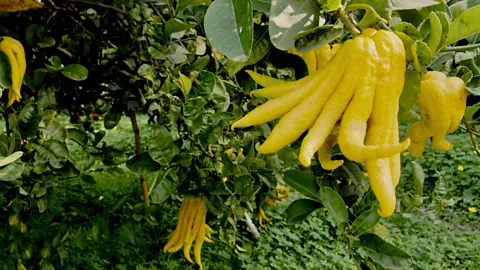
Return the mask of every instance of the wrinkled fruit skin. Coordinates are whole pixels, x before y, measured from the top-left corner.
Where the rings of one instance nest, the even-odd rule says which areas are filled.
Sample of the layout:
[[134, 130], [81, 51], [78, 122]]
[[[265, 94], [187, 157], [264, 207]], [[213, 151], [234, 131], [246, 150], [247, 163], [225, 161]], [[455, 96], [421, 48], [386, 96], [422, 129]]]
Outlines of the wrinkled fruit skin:
[[327, 45], [306, 53], [292, 52], [302, 56], [309, 67], [309, 75], [297, 81], [283, 82], [258, 74], [249, 72], [253, 79], [266, 87], [252, 92], [252, 96], [259, 96], [271, 99], [232, 124], [232, 129], [258, 125], [281, 118], [262, 145], [257, 147], [258, 152], [266, 154], [276, 152], [295, 141], [307, 132], [302, 142], [299, 154], [299, 162], [308, 168], [316, 152], [323, 169], [333, 170], [342, 165], [343, 161], [331, 160], [333, 146], [337, 143], [344, 157], [356, 162], [366, 162], [371, 187], [380, 205], [379, 214], [384, 217], [392, 215], [395, 209], [396, 201], [395, 189], [400, 179], [401, 168], [400, 153], [410, 147], [410, 137], [400, 143], [398, 125], [399, 99], [404, 86], [406, 65], [406, 53], [402, 40], [392, 32], [383, 30], [365, 29], [363, 33], [340, 45], [331, 46]]
[[438, 150], [446, 151], [453, 148], [453, 144], [444, 138], [446, 135], [451, 133], [457, 129], [461, 122], [465, 111], [466, 105], [467, 92], [463, 80], [457, 77], [448, 77], [441, 72], [435, 71], [430, 71], [422, 76], [421, 85], [421, 91], [417, 101], [420, 109], [422, 120], [415, 123], [407, 130], [407, 136], [412, 140], [412, 144], [408, 149], [410, 154], [414, 157], [420, 158], [429, 139], [431, 140], [432, 146]]

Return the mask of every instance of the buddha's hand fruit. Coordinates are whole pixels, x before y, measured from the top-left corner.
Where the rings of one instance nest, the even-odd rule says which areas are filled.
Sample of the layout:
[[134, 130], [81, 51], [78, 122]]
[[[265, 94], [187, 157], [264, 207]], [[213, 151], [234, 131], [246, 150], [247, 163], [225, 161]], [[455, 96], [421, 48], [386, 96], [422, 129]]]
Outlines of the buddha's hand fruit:
[[184, 198], [180, 211], [176, 229], [174, 231], [169, 237], [170, 239], [164, 247], [164, 252], [175, 252], [183, 247], [185, 257], [189, 262], [193, 263], [193, 262], [190, 256], [190, 250], [195, 240], [194, 250], [194, 254], [196, 262], [202, 270], [201, 257], [201, 248], [204, 241], [211, 242], [211, 234], [212, 230], [206, 223], [207, 208], [202, 197], [199, 197], [194, 199], [188, 198]]
[[452, 143], [445, 139], [445, 135], [449, 134], [456, 130], [460, 124], [465, 111], [467, 92], [463, 80], [457, 77], [448, 77], [441, 72], [435, 71], [431, 71], [421, 77], [421, 90], [417, 102], [420, 108], [422, 120], [415, 123], [407, 130], [407, 136], [412, 140], [412, 144], [409, 148], [409, 153], [415, 157], [421, 157], [423, 153], [426, 143], [430, 138], [433, 147], [439, 150], [449, 150], [453, 147]]
[[26, 69], [26, 63], [25, 52], [23, 47], [21, 43], [17, 40], [10, 37], [4, 36], [0, 42], [0, 51], [6, 54], [10, 63], [11, 67], [11, 72], [12, 84], [9, 90], [9, 100], [7, 106], [8, 107], [12, 105], [14, 101], [20, 102], [21, 96], [20, 92], [23, 80]]
[[22, 11], [30, 9], [35, 9], [42, 8], [44, 7], [44, 3], [42, 1], [34, 0], [0, 0], [0, 12], [15, 12]]

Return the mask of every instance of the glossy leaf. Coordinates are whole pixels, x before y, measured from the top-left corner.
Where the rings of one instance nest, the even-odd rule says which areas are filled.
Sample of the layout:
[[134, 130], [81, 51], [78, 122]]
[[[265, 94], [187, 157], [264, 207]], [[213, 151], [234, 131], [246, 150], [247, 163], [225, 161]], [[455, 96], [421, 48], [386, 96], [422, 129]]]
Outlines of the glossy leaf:
[[230, 76], [233, 76], [244, 67], [246, 66], [255, 64], [263, 58], [270, 51], [271, 45], [270, 41], [268, 37], [268, 29], [264, 29], [263, 31], [258, 31], [260, 30], [255, 31], [254, 38], [254, 43], [249, 57], [247, 61], [243, 62], [237, 62], [230, 59], [227, 60], [227, 70]]
[[68, 139], [72, 140], [76, 142], [80, 145], [85, 147], [87, 145], [88, 141], [88, 137], [86, 133], [80, 130], [71, 128], [69, 129], [67, 129]]
[[297, 170], [289, 170], [284, 173], [284, 181], [290, 186], [301, 193], [305, 196], [319, 202], [323, 201], [322, 200], [319, 193], [319, 189], [315, 180], [315, 176], [309, 172], [305, 172]]
[[410, 255], [406, 253], [402, 250], [386, 242], [381, 238], [374, 234], [367, 234], [360, 236], [359, 245], [365, 250], [369, 257], [386, 268], [393, 269], [404, 269], [409, 267], [412, 263], [412, 259]]
[[104, 126], [106, 130], [112, 129], [117, 125], [121, 118], [122, 114], [122, 112], [115, 107], [112, 107], [105, 116], [104, 119]]
[[145, 174], [155, 172], [161, 169], [161, 168], [160, 164], [159, 164], [153, 160], [147, 152], [143, 152], [141, 153], [136, 155], [132, 158], [128, 160], [126, 164], [128, 169], [129, 169], [134, 172], [140, 174]]
[[323, 204], [328, 210], [329, 214], [334, 218], [338, 225], [344, 222], [348, 222], [348, 213], [347, 208], [341, 196], [336, 192], [332, 188], [323, 186], [320, 190], [321, 199]]
[[87, 68], [82, 65], [78, 64], [71, 64], [66, 66], [62, 69], [61, 73], [68, 78], [75, 81], [83, 81], [87, 79], [89, 73]]
[[372, 228], [377, 224], [380, 219], [380, 217], [378, 214], [378, 210], [375, 206], [372, 209], [365, 211], [361, 214], [355, 220], [352, 224], [351, 229], [355, 236], [359, 236], [363, 234]]
[[209, 7], [206, 14], [204, 23], [206, 35], [213, 47], [229, 58], [238, 61], [246, 61], [250, 54], [253, 43], [253, 12], [251, 0], [236, 1], [232, 0], [215, 0]]
[[306, 31], [319, 26], [320, 24], [319, 18], [320, 10], [319, 5], [312, 0], [273, 0], [271, 4], [269, 27], [270, 39], [274, 46], [281, 50], [287, 50], [294, 47], [295, 43], [293, 36], [302, 31]]
[[302, 221], [306, 219], [312, 212], [321, 207], [322, 207], [322, 204], [317, 201], [312, 200], [308, 199], [299, 199], [294, 201], [290, 204], [286, 210], [287, 216], [288, 216], [287, 221], [289, 225], [291, 225]]
[[175, 155], [179, 153], [179, 149], [173, 142], [172, 136], [168, 130], [163, 126], [157, 125], [152, 125], [149, 127], [148, 148], [148, 152], [153, 160], [164, 166], [168, 166], [171, 161]]
[[341, 167], [348, 175], [349, 177], [355, 185], [362, 185], [363, 181], [365, 180], [361, 170], [357, 164], [349, 160], [345, 160]]

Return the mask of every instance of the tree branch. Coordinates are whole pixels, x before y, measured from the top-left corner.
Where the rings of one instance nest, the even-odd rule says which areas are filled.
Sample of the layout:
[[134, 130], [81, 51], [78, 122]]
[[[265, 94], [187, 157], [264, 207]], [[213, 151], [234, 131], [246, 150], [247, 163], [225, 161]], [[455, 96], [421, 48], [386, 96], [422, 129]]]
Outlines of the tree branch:
[[441, 52], [445, 52], [460, 51], [464, 51], [473, 50], [477, 48], [480, 48], [480, 43], [478, 44], [473, 44], [462, 46], [447, 47], [441, 50]]
[[[142, 150], [140, 138], [140, 132], [137, 121], [135, 111], [131, 110], [130, 112], [130, 116], [134, 133], [135, 137], [136, 154], [140, 154]], [[146, 184], [146, 179], [145, 175], [141, 174], [140, 177], [142, 190], [145, 204], [145, 208], [148, 208], [150, 205], [148, 188]]]
[[88, 1], [86, 0], [67, 0], [68, 2], [77, 3], [82, 3], [90, 5], [98, 6], [104, 8], [113, 10], [118, 13], [126, 15], [128, 14], [127, 12], [118, 8], [108, 5], [101, 3]]

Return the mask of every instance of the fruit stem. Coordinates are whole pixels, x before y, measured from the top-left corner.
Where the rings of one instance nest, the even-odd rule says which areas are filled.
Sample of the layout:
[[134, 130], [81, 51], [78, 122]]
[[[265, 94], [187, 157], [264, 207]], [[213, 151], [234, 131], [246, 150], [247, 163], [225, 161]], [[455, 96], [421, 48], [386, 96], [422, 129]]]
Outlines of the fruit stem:
[[361, 33], [359, 29], [357, 29], [351, 20], [349, 16], [345, 14], [341, 11], [340, 12], [339, 10], [338, 15], [341, 21], [345, 26], [347, 29], [354, 37], [360, 34]]

